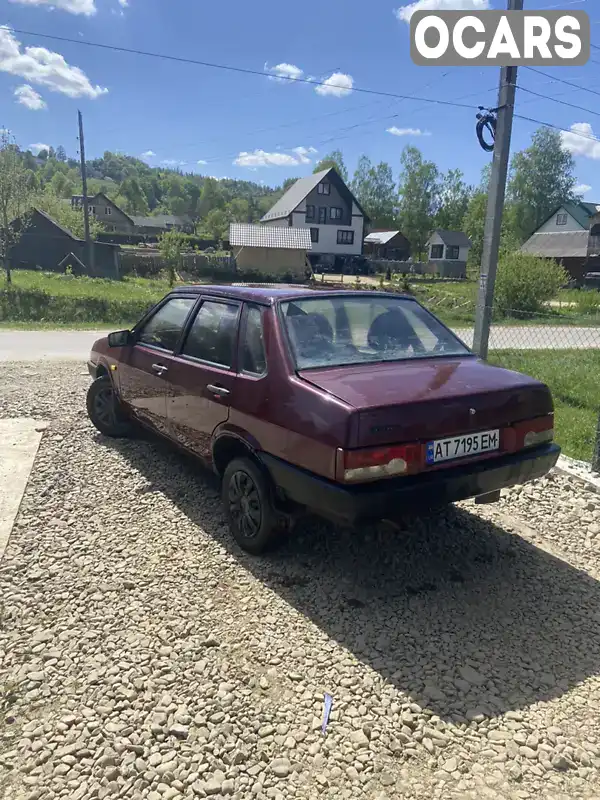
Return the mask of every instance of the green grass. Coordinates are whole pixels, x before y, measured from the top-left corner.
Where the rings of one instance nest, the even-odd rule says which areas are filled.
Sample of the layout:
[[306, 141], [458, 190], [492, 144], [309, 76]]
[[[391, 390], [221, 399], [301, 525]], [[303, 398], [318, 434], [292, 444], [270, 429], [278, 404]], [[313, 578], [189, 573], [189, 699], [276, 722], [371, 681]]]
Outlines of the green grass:
[[169, 285], [166, 280], [127, 278], [120, 281], [20, 270], [14, 270], [12, 284], [0, 283], [0, 323], [6, 326], [29, 323], [30, 327], [42, 325], [58, 325], [75, 328], [82, 326], [97, 327], [99, 323], [114, 327], [124, 320], [136, 321], [153, 305], [169, 291]]
[[12, 284], [15, 288], [48, 292], [54, 296], [75, 297], [89, 297], [122, 300], [134, 300], [147, 299], [151, 302], [155, 302], [170, 290], [169, 284], [167, 280], [127, 277], [120, 281], [97, 278], [77, 277], [56, 273], [40, 272], [24, 270], [15, 270], [12, 274]]
[[591, 461], [600, 404], [600, 350], [507, 350], [493, 352], [489, 358], [490, 362], [530, 375], [546, 383], [551, 389], [555, 405], [555, 439], [561, 446], [565, 455], [586, 461]]

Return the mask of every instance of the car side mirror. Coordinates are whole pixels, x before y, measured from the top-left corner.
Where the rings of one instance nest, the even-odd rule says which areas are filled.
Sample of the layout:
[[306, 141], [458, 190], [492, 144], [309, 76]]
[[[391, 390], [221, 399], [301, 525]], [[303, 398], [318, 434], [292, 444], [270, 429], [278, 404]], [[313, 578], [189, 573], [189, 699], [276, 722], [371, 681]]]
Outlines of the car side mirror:
[[107, 338], [109, 347], [123, 347], [131, 344], [133, 339], [132, 334], [130, 330], [124, 330], [120, 331], [109, 333]]

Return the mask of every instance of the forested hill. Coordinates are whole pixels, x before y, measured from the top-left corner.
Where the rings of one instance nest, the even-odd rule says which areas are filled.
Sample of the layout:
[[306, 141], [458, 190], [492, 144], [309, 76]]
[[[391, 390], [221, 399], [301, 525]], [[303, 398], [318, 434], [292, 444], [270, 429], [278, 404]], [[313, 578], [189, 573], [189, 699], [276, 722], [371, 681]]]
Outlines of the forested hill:
[[[138, 215], [166, 214], [187, 215], [197, 224], [201, 220], [198, 231], [219, 239], [227, 230], [230, 220], [253, 222], [257, 220], [273, 205], [283, 192], [283, 188], [274, 188], [250, 181], [229, 179], [218, 179], [161, 167], [152, 167], [137, 158], [107, 151], [101, 158], [88, 161], [88, 195], [103, 192], [129, 214]], [[30, 187], [33, 192], [48, 191], [59, 197], [68, 198], [82, 191], [79, 162], [67, 156], [63, 148], [44, 150], [36, 157], [29, 151], [23, 151], [23, 157], [29, 172]]]

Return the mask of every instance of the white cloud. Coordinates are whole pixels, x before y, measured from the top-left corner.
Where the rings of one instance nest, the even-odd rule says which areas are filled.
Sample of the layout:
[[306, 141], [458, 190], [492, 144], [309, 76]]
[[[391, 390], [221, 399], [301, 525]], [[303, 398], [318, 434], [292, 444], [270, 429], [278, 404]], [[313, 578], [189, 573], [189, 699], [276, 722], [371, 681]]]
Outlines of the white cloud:
[[161, 165], [162, 164], [168, 167], [180, 167], [184, 166], [187, 162], [174, 159], [165, 159], [161, 161]]
[[50, 6], [50, 10], [57, 8], [73, 14], [90, 16], [95, 14], [97, 10], [94, 0], [10, 0], [10, 2], [17, 3], [24, 5], [39, 6], [45, 5]]
[[208, 163], [206, 160], [200, 159], [197, 162], [198, 165], [204, 165]]
[[14, 94], [18, 103], [23, 105], [30, 110], [41, 110], [47, 108], [47, 105], [40, 94], [33, 89], [28, 83], [15, 88]]
[[156, 153], [151, 150], [144, 151], [141, 155], [142, 158], [151, 158], [157, 155], [156, 154]]
[[295, 153], [300, 163], [306, 164], [311, 163], [310, 155], [317, 153], [317, 150], [313, 147], [308, 148], [301, 146], [298, 147], [294, 148], [293, 147], [292, 152]]
[[584, 195], [591, 191], [592, 187], [590, 185], [583, 183], [574, 186], [573, 192], [578, 195]]
[[329, 95], [340, 97], [350, 94], [353, 86], [353, 79], [350, 75], [343, 73], [335, 72], [324, 81], [324, 83], [315, 87], [315, 91], [319, 94], [324, 96]]
[[[600, 160], [600, 139], [595, 137], [591, 124], [586, 122], [581, 122], [570, 125], [570, 132], [561, 132], [561, 136], [563, 147], [574, 155], [590, 158], [596, 160]], [[582, 136], [577, 134], [583, 134]]]
[[38, 155], [43, 150], [49, 151], [51, 146], [44, 143], [35, 143], [29, 145], [29, 149], [34, 155]]
[[48, 87], [52, 91], [59, 92], [73, 98], [84, 97], [95, 98], [108, 92], [108, 89], [93, 85], [83, 71], [79, 68], [68, 64], [62, 55], [42, 47], [25, 47], [21, 52], [21, 44], [7, 27], [0, 25], [0, 71], [21, 77], [33, 83]]
[[393, 11], [399, 20], [409, 23], [412, 16], [415, 11], [447, 11], [451, 10], [470, 11], [478, 11], [487, 10], [491, 8], [490, 0], [417, 0], [416, 2], [400, 7]]
[[118, 0], [119, 4], [124, 8], [126, 8], [128, 5], [128, 0]]
[[393, 126], [385, 130], [389, 133], [395, 136], [430, 136], [431, 132], [423, 130], [416, 128], [400, 128]]
[[315, 148], [311, 147], [308, 148], [300, 146], [292, 149], [291, 153], [273, 152], [267, 152], [261, 149], [257, 149], [252, 152], [241, 152], [235, 160], [234, 165], [246, 167], [253, 169], [258, 167], [275, 166], [296, 166], [311, 163], [309, 156], [317, 152]]
[[269, 68], [266, 62], [264, 66], [264, 71], [270, 74], [271, 79], [275, 80], [288, 82], [290, 80], [297, 80], [303, 76], [303, 70], [295, 65], [284, 62]]

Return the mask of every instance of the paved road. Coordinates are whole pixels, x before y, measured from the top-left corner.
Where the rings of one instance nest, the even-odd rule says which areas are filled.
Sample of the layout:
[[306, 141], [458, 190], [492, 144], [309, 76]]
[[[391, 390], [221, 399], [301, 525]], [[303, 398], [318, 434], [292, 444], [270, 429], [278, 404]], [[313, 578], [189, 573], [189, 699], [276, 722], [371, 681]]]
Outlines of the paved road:
[[98, 338], [105, 335], [107, 331], [94, 331], [44, 330], [40, 331], [4, 330], [0, 333], [0, 361], [70, 360], [84, 361], [88, 358], [91, 347]]
[[[39, 331], [5, 330], [0, 332], [0, 361], [71, 360], [85, 361], [95, 340], [101, 336], [106, 335], [106, 331]], [[579, 327], [501, 327], [495, 326], [492, 330], [490, 345], [491, 349], [511, 348], [524, 349], [600, 349], [600, 327], [593, 328]], [[473, 329], [457, 329], [456, 332], [467, 344], [472, 345]]]

